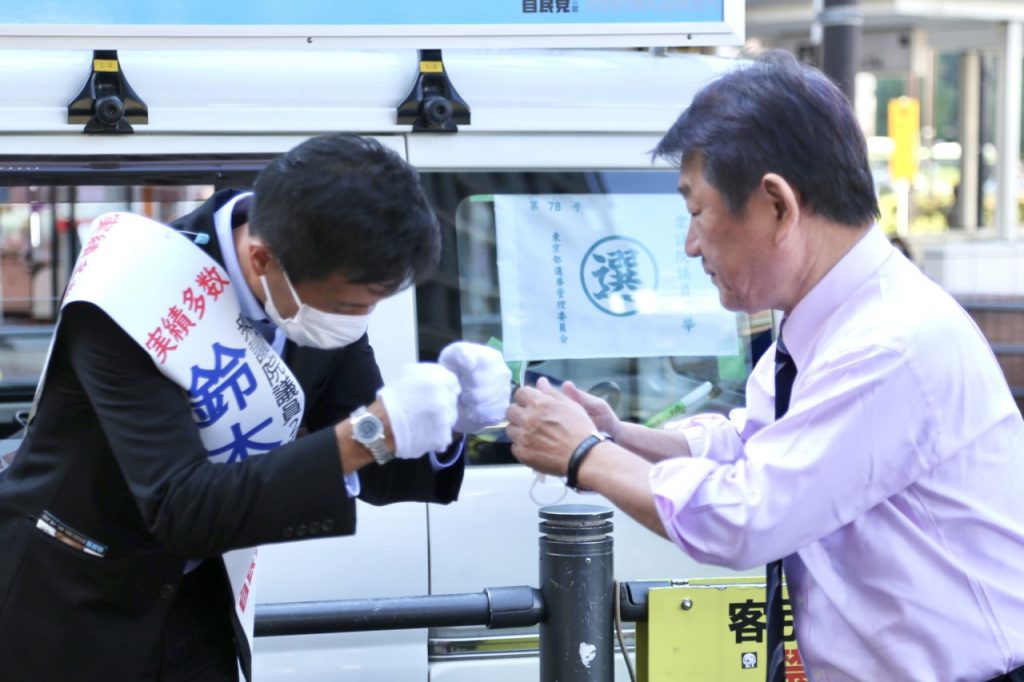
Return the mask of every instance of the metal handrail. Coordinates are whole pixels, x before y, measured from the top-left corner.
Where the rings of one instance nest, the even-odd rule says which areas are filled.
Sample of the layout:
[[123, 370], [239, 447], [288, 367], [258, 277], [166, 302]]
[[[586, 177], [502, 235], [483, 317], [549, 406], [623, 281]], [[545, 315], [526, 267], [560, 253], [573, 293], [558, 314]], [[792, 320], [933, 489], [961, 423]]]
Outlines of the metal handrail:
[[1024, 355], [1024, 344], [1014, 344], [994, 343], [990, 343], [990, 346], [994, 354], [999, 355]]
[[255, 636], [273, 636], [478, 625], [494, 628], [533, 626], [544, 618], [543, 597], [538, 589], [527, 586], [490, 588], [474, 593], [386, 598], [371, 598], [310, 602], [260, 604], [256, 606]]
[[1024, 301], [1002, 300], [970, 299], [958, 299], [958, 303], [967, 311], [986, 312], [1024, 312]]
[[[539, 623], [544, 617], [543, 595], [538, 589], [527, 586], [485, 588], [482, 592], [393, 598], [366, 598], [343, 600], [258, 604], [256, 608], [255, 637], [384, 630], [468, 626], [481, 625], [490, 628], [530, 627]], [[651, 589], [676, 586], [680, 582], [664, 580], [623, 581], [619, 585], [620, 612], [623, 622], [646, 622], [648, 613], [648, 594]]]

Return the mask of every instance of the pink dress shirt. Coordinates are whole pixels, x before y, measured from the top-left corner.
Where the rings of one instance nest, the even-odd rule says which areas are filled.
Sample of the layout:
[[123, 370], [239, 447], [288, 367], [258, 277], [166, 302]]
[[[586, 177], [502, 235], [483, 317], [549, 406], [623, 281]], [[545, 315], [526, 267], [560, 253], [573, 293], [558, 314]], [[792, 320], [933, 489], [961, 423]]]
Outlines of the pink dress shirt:
[[774, 421], [773, 347], [757, 364], [747, 383], [747, 406], [729, 416], [697, 416], [683, 429], [695, 456], [669, 459], [653, 467], [649, 481], [668, 537], [698, 561], [744, 570], [783, 557], [800, 650], [811, 681], [982, 681], [1024, 664], [1024, 423], [986, 339], [956, 302], [891, 247], [879, 228], [873, 228], [788, 315], [783, 334], [798, 369], [789, 410], [781, 420]]

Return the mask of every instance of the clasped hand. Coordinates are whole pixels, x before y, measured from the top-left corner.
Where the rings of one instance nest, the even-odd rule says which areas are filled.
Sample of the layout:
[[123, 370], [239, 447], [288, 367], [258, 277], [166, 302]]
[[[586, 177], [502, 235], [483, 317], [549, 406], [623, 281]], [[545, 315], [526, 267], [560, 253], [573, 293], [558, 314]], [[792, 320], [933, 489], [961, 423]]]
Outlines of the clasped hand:
[[614, 435], [620, 422], [606, 402], [577, 388], [569, 382], [564, 383], [561, 393], [544, 378], [540, 378], [536, 388], [524, 387], [516, 391], [514, 404], [508, 410], [509, 427], [505, 430], [512, 442], [512, 454], [522, 463], [542, 473], [565, 476], [570, 455], [579, 443], [597, 429]]
[[500, 352], [488, 346], [467, 342], [456, 342], [444, 347], [437, 362], [457, 376], [461, 389], [458, 399], [458, 418], [454, 426], [455, 431], [466, 434], [477, 433], [489, 426], [502, 422], [510, 403], [511, 373]]
[[406, 365], [397, 376], [377, 393], [387, 413], [395, 445], [395, 457], [402, 459], [418, 458], [428, 451], [441, 452], [451, 444], [453, 432], [476, 433], [488, 426], [501, 422], [509, 405], [511, 374], [499, 351], [483, 345], [465, 342], [457, 342], [445, 347], [439, 358], [439, 363], [418, 363]]
[[430, 363], [415, 363], [404, 366], [396, 377], [378, 391], [377, 395], [386, 410], [395, 445], [395, 456], [400, 459], [415, 459], [430, 451], [441, 452], [451, 444], [453, 428], [457, 418], [457, 402], [460, 390], [458, 378], [451, 372], [438, 364]]

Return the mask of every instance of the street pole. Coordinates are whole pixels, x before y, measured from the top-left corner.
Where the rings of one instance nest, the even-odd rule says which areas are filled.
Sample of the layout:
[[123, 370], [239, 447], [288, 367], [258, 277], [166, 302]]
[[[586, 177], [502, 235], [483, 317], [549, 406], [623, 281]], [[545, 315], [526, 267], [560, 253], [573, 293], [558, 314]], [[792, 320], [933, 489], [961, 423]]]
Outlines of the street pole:
[[540, 682], [614, 682], [613, 599], [618, 598], [614, 593], [612, 522], [612, 511], [605, 507], [590, 505], [560, 505], [541, 508], [539, 576], [546, 616], [540, 623]]
[[861, 58], [861, 29], [863, 22], [863, 12], [860, 7], [859, 0], [824, 0], [824, 8], [819, 18], [823, 31], [823, 71], [840, 89], [852, 104], [855, 100], [855, 81]]

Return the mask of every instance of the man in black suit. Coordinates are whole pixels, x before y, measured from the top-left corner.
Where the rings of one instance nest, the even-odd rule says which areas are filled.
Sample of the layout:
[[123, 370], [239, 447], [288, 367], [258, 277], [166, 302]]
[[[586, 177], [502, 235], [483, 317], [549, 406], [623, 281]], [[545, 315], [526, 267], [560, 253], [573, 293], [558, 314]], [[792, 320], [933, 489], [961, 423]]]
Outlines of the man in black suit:
[[[375, 303], [424, 278], [436, 267], [440, 249], [439, 229], [412, 168], [378, 143], [350, 135], [315, 137], [272, 162], [258, 177], [253, 195], [223, 190], [174, 225], [225, 269], [238, 296], [241, 313], [283, 359], [306, 395], [300, 437], [261, 456], [226, 465], [211, 463], [184, 389], [159, 371], [151, 354], [98, 306], [81, 302], [65, 304], [31, 423], [13, 464], [0, 475], [0, 675], [7, 682], [236, 680], [239, 663], [248, 677], [248, 648], [233, 615], [234, 600], [220, 555], [227, 550], [308, 537], [355, 533], [354, 494], [373, 505], [405, 500], [447, 503], [456, 499], [463, 473], [460, 432], [469, 433], [503, 417], [511, 378], [498, 353], [475, 344], [452, 344], [437, 363], [410, 364], [385, 388], [364, 329]], [[349, 414], [356, 410], [381, 431], [357, 441]], [[146, 284], [122, 282], [124, 296]]]

